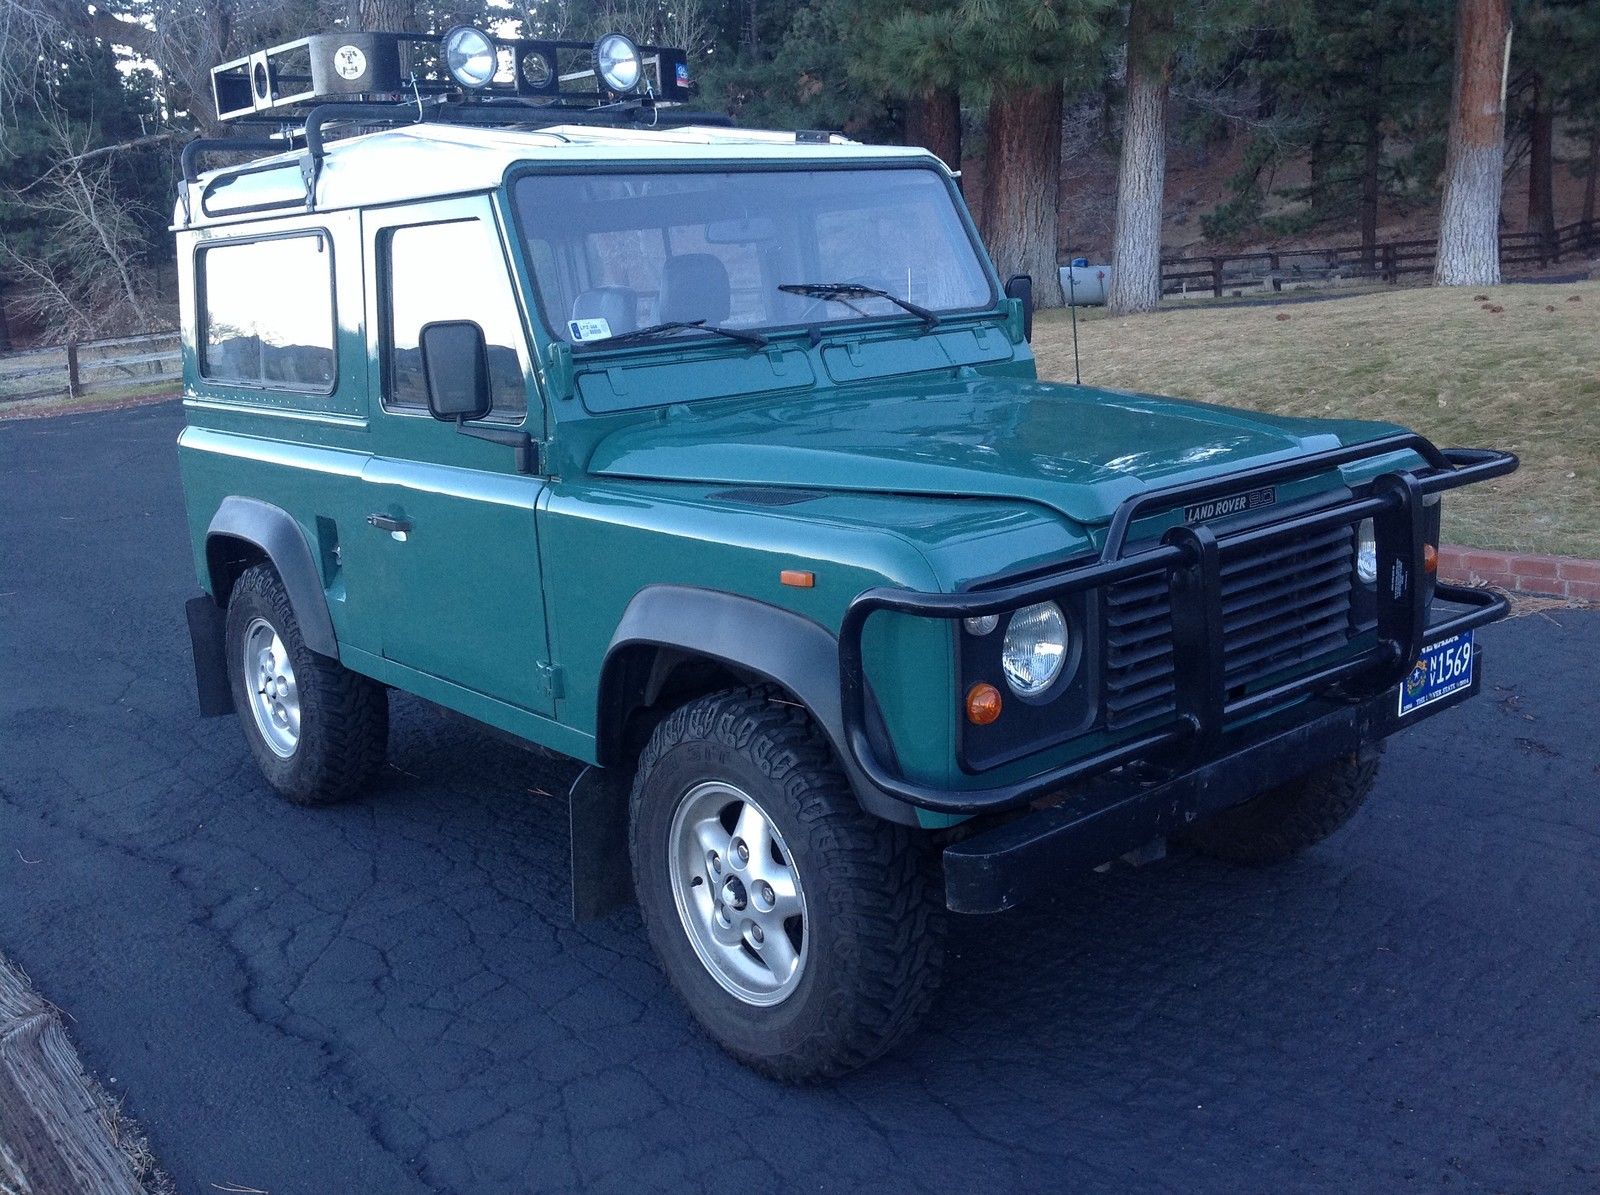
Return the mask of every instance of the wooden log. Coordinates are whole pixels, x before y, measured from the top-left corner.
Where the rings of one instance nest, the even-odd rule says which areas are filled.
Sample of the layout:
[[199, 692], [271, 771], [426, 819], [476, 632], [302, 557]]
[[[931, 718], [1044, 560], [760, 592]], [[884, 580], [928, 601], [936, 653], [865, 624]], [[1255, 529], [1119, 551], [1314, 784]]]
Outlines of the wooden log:
[[115, 1111], [91, 1086], [62, 1027], [58, 1012], [34, 992], [21, 972], [0, 960], [0, 1131], [5, 1139], [0, 1161], [0, 1182], [9, 1168], [22, 1175], [21, 1184], [11, 1183], [24, 1193], [94, 1192], [98, 1195], [141, 1195], [142, 1188], [127, 1157], [115, 1142]]

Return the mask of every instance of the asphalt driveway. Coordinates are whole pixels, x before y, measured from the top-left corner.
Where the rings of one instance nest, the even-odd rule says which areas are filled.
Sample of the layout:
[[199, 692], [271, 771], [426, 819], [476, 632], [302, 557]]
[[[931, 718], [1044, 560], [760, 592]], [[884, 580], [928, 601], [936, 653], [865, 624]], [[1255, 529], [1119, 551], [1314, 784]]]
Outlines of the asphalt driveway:
[[1600, 726], [1594, 694], [1600, 614], [1559, 611], [1493, 627], [1484, 697], [1398, 739], [1370, 805], [1352, 826], [1303, 860], [1271, 872], [1238, 871], [1188, 857], [1065, 883], [1047, 904], [1007, 916], [957, 921], [945, 991], [923, 1035], [875, 1068], [828, 1088], [780, 1089], [735, 1066], [702, 1038], [665, 988], [632, 912], [581, 930], [563, 925], [565, 769], [498, 742], [410, 700], [396, 701], [390, 771], [370, 798], [331, 811], [293, 809], [264, 788], [233, 720], [196, 717], [181, 602], [194, 591], [173, 448], [182, 410], [169, 404], [0, 426], [0, 946], [65, 1010], [85, 1061], [127, 1104], [183, 1192], [228, 1185], [284, 1193], [694, 1188], [738, 1191], [896, 1189], [1592, 1191], [1600, 1187]]

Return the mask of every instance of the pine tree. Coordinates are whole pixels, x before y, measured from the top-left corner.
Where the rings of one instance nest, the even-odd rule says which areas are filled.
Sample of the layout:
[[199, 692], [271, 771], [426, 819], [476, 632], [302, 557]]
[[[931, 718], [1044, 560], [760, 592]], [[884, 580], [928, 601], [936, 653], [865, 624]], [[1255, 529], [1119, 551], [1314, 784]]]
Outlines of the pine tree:
[[[1272, 234], [1299, 234], [1320, 226], [1357, 223], [1367, 268], [1374, 268], [1380, 207], [1386, 202], [1409, 206], [1432, 204], [1442, 156], [1449, 65], [1449, 0], [1376, 0], [1357, 6], [1338, 0], [1312, 0], [1295, 11], [1273, 35], [1259, 39], [1242, 61], [1227, 66], [1257, 89], [1258, 108], [1252, 115], [1255, 131], [1241, 173], [1232, 180], [1234, 195], [1204, 221], [1208, 234], [1221, 238], [1241, 234], [1261, 224]], [[1283, 166], [1308, 162], [1309, 181], [1270, 192], [1267, 183]], [[1269, 218], [1262, 213], [1271, 197], [1292, 205]]]
[[1548, 244], [1554, 239], [1557, 221], [1554, 198], [1555, 134], [1558, 121], [1587, 143], [1584, 219], [1593, 219], [1595, 162], [1600, 153], [1600, 6], [1554, 0], [1527, 0], [1518, 11], [1512, 49], [1512, 89], [1525, 99], [1515, 113], [1520, 130], [1515, 139], [1526, 136], [1529, 167], [1529, 187], [1526, 229], [1542, 234]]

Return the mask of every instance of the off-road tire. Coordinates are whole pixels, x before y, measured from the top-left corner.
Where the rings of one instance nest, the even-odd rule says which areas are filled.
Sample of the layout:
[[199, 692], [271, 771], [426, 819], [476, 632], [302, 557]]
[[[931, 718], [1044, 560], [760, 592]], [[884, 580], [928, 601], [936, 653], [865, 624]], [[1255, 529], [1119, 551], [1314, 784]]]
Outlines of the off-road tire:
[[1373, 788], [1381, 759], [1381, 747], [1362, 757], [1347, 757], [1261, 794], [1237, 806], [1223, 811], [1187, 832], [1185, 841], [1198, 853], [1227, 862], [1255, 866], [1278, 864], [1325, 840], [1352, 818]]
[[[929, 855], [912, 830], [869, 815], [859, 806], [826, 741], [802, 709], [778, 701], [772, 689], [728, 690], [694, 701], [659, 723], [640, 757], [631, 800], [630, 841], [636, 892], [649, 939], [673, 986], [706, 1033], [739, 1061], [773, 1078], [794, 1082], [819, 1080], [849, 1072], [886, 1053], [918, 1025], [935, 997], [943, 962], [945, 913]], [[776, 1006], [754, 1007], [725, 990], [696, 955], [672, 894], [668, 857], [674, 812], [687, 793], [708, 779], [734, 784], [758, 802], [786, 843], [805, 890], [808, 957], [797, 986]]]
[[[337, 660], [312, 652], [306, 645], [286, 591], [272, 565], [262, 563], [247, 569], [232, 587], [227, 610], [225, 644], [229, 680], [237, 717], [249, 746], [269, 784], [291, 803], [310, 806], [336, 803], [355, 796], [382, 766], [386, 753], [388, 722], [387, 690], [381, 684], [342, 667]], [[300, 703], [300, 735], [292, 754], [284, 759], [266, 743], [252, 713], [244, 668], [245, 630], [258, 618], [270, 623], [284, 645], [294, 672]]]

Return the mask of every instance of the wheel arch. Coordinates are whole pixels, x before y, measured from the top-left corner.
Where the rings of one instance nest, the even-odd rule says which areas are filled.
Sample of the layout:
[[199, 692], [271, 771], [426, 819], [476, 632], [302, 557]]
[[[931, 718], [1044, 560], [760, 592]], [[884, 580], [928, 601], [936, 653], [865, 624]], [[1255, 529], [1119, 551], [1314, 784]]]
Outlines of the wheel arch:
[[259, 500], [234, 495], [224, 499], [211, 520], [206, 533], [205, 558], [212, 599], [224, 607], [239, 576], [255, 563], [267, 562], [273, 565], [287, 592], [306, 645], [315, 653], [338, 659], [338, 644], [320, 575], [310, 546], [299, 524], [281, 508]]
[[[826, 736], [860, 803], [868, 812], [899, 823], [916, 825], [914, 809], [878, 789], [855, 767], [844, 745], [836, 637], [821, 625], [791, 611], [740, 595], [679, 585], [655, 585], [641, 590], [629, 603], [613, 635], [601, 669], [596, 716], [596, 751], [601, 767], [623, 766], [653, 725], [652, 718], [688, 700], [739, 684], [772, 683], [808, 712]], [[869, 729], [887, 755], [891, 753], [878, 709], [868, 696]]]

